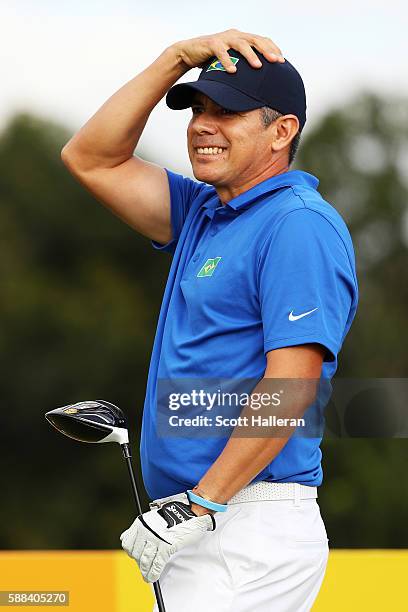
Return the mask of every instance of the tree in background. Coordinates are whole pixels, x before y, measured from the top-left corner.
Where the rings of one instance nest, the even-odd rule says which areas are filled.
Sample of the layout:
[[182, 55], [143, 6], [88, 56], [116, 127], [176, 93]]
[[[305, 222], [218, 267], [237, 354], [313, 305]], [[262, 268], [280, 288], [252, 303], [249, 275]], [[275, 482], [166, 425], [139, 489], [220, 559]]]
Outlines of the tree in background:
[[[28, 115], [18, 115], [12, 121], [0, 138], [0, 227], [2, 248], [0, 301], [1, 393], [3, 412], [1, 455], [3, 477], [7, 473], [7, 495], [3, 495], [0, 546], [4, 548], [89, 547], [117, 546], [119, 535], [133, 514], [133, 505], [127, 493], [129, 485], [118, 451], [110, 446], [90, 448], [67, 440], [52, 431], [42, 415], [51, 408], [85, 399], [105, 398], [122, 406], [129, 416], [133, 437], [139, 432], [147, 371], [157, 316], [170, 258], [149, 256], [149, 242], [134, 232], [101, 206], [74, 181], [60, 160], [60, 150], [70, 137], [61, 127]], [[23, 510], [28, 503], [31, 512]]]
[[317, 175], [321, 180], [319, 189], [325, 198], [334, 205], [345, 218], [350, 229], [355, 247], [361, 296], [359, 310], [349, 339], [345, 345], [338, 373], [344, 376], [373, 377], [408, 377], [408, 361], [406, 357], [406, 348], [401, 340], [406, 329], [405, 317], [408, 300], [408, 283], [403, 281], [406, 276], [408, 236], [408, 100], [385, 101], [366, 93], [341, 110], [337, 109], [326, 115], [315, 129], [310, 132], [299, 150], [297, 161], [299, 167]]
[[[0, 228], [2, 245], [0, 302], [1, 324], [0, 339], [2, 418], [1, 461], [7, 481], [3, 488], [0, 548], [117, 548], [119, 535], [134, 513], [124, 466], [116, 448], [80, 445], [55, 434], [42, 417], [47, 410], [78, 400], [103, 398], [123, 406], [130, 418], [135, 460], [148, 365], [158, 313], [170, 258], [150, 251], [149, 242], [115, 218], [74, 181], [60, 161], [60, 150], [70, 137], [62, 127], [29, 115], [17, 115], [0, 137]], [[305, 137], [298, 154], [297, 166], [321, 178], [320, 192], [342, 213], [350, 228], [356, 249], [361, 297], [359, 311], [341, 355], [338, 375], [350, 377], [407, 377], [407, 363], [402, 342], [408, 297], [406, 281], [407, 241], [407, 101], [384, 101], [366, 94], [325, 116]], [[406, 440], [328, 440], [324, 444], [326, 482], [319, 495], [333, 546], [404, 546], [406, 501], [397, 482], [405, 482]]]

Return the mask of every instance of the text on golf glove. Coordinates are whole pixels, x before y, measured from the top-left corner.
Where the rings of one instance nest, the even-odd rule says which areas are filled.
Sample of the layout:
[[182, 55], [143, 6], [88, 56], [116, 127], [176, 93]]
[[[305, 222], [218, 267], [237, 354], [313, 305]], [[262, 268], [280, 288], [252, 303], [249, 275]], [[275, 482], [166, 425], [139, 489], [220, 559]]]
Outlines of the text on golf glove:
[[213, 531], [216, 525], [214, 517], [209, 514], [198, 516], [192, 511], [188, 503], [188, 499], [186, 494], [186, 503], [179, 501], [171, 501], [164, 504], [158, 509], [151, 510], [138, 516], [129, 528], [121, 534], [120, 538], [123, 548], [129, 556], [135, 559], [146, 582], [154, 582], [158, 580], [166, 564], [172, 555], [183, 548], [196, 542], [208, 531]]

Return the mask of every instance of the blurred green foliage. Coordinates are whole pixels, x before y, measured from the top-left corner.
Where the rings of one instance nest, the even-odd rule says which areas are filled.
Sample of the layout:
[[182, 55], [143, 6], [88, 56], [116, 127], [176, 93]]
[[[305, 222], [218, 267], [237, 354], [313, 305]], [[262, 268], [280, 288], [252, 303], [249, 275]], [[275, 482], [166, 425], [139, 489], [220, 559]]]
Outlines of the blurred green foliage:
[[342, 214], [350, 229], [355, 247], [360, 294], [359, 309], [350, 334], [344, 345], [339, 362], [338, 375], [353, 377], [408, 377], [408, 363], [406, 345], [403, 340], [407, 333], [406, 314], [408, 302], [408, 287], [406, 271], [408, 262], [408, 105], [407, 99], [383, 100], [365, 93], [346, 106], [328, 113], [310, 133], [300, 147], [296, 166], [317, 175], [320, 180], [319, 192]]
[[[47, 410], [83, 399], [105, 398], [119, 404], [128, 414], [133, 435], [140, 430], [141, 416], [149, 360], [160, 303], [170, 261], [166, 256], [149, 256], [150, 242], [134, 232], [95, 201], [70, 175], [60, 160], [60, 150], [70, 136], [60, 127], [27, 115], [19, 115], [12, 120], [0, 138], [0, 223], [1, 241], [0, 352], [2, 415], [1, 460], [3, 477], [0, 546], [4, 548], [68, 548], [117, 547], [119, 535], [134, 515], [125, 468], [118, 446], [91, 447], [70, 441], [52, 431], [43, 416]], [[137, 440], [133, 440], [135, 460], [138, 461]]]
[[[2, 415], [1, 441], [2, 490], [0, 548], [118, 548], [119, 535], [135, 516], [126, 472], [117, 445], [81, 445], [56, 434], [43, 419], [46, 411], [78, 400], [104, 398], [120, 405], [129, 416], [135, 463], [150, 353], [170, 258], [152, 251], [148, 241], [123, 224], [76, 183], [60, 161], [60, 151], [71, 135], [62, 127], [26, 114], [14, 116], [0, 137], [0, 233], [2, 247], [0, 305], [0, 351]], [[296, 166], [321, 178], [320, 192], [340, 211], [350, 228], [356, 248], [361, 307], [340, 356], [338, 377], [407, 377], [408, 367], [405, 344], [408, 291], [406, 280], [407, 254], [407, 150], [408, 105], [406, 100], [384, 101], [366, 93], [341, 109], [333, 110], [308, 132], [299, 150]], [[323, 445], [325, 482], [319, 495], [332, 547], [407, 547], [405, 520], [408, 503], [405, 471], [408, 455], [407, 440], [326, 440]]]

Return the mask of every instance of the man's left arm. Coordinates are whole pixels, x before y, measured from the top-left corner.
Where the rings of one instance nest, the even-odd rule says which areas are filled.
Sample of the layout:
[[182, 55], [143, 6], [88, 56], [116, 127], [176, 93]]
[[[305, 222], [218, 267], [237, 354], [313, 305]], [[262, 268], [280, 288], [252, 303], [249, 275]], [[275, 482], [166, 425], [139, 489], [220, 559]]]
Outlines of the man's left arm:
[[[198, 492], [219, 503], [224, 504], [239, 491], [250, 483], [279, 453], [288, 441], [290, 435], [263, 437], [249, 437], [240, 431], [239, 425], [233, 432], [222, 452], [197, 485]], [[292, 417], [295, 413], [299, 418], [313, 401], [317, 390], [315, 384], [320, 378], [322, 364], [326, 350], [321, 344], [307, 344], [272, 350], [267, 353], [267, 365], [264, 377], [253, 390], [252, 394], [263, 392], [266, 384], [268, 395], [272, 396], [274, 391], [273, 382], [269, 379], [311, 379], [310, 384], [298, 385], [298, 393], [293, 394], [293, 400], [288, 409]], [[192, 509], [196, 514], [201, 515], [210, 511], [197, 504], [192, 504]], [[251, 409], [249, 404], [248, 410], [250, 414]]]

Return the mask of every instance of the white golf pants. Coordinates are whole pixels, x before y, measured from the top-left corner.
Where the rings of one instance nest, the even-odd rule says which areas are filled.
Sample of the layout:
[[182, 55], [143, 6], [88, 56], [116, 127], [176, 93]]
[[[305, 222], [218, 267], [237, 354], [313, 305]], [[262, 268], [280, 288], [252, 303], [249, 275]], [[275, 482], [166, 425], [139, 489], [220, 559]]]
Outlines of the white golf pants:
[[310, 610], [321, 586], [328, 558], [328, 540], [316, 499], [253, 501], [231, 505], [226, 512], [215, 514], [217, 529], [205, 535], [197, 545], [187, 547], [174, 555], [166, 566], [160, 579], [160, 583], [167, 612], [305, 612]]

